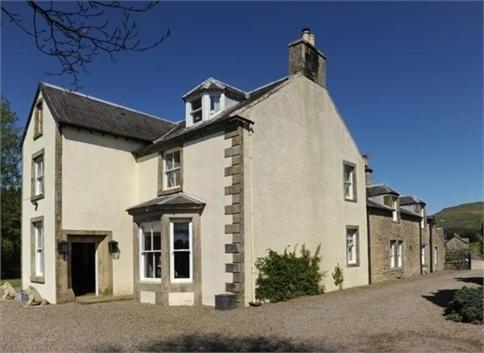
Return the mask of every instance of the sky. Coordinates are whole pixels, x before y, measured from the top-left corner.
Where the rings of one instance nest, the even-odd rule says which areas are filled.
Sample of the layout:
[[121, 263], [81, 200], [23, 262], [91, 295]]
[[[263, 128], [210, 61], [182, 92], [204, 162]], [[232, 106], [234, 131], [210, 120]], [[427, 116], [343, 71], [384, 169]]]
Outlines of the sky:
[[[101, 55], [88, 67], [89, 73], [80, 75], [84, 93], [175, 121], [184, 119], [184, 106], [181, 96], [199, 83], [211, 76], [244, 90], [250, 90], [287, 75], [288, 65], [288, 43], [299, 38], [302, 27], [309, 27], [316, 36], [317, 47], [327, 55], [327, 87], [362, 153], [370, 154], [375, 183], [385, 182], [403, 194], [412, 193], [425, 200], [431, 213], [456, 204], [483, 200], [483, 15], [482, 2], [338, 2], [195, 3], [181, 2], [177, 3], [161, 3], [149, 12], [136, 17], [142, 40], [151, 41], [170, 28], [171, 35], [159, 46], [144, 53], [122, 53], [115, 62]], [[48, 76], [46, 72], [59, 70], [55, 59], [43, 55], [36, 49], [31, 38], [8, 22], [1, 26], [1, 90], [19, 117], [19, 125], [24, 125], [38, 82], [44, 81], [69, 88], [70, 77]], [[32, 16], [22, 3], [7, 3], [27, 19]]]

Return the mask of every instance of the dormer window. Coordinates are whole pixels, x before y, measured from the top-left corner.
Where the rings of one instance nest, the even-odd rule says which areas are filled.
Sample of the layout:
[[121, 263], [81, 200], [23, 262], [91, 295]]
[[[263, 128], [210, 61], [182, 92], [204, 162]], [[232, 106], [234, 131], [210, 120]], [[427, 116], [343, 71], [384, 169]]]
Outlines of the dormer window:
[[193, 121], [193, 123], [197, 123], [201, 121], [202, 121], [202, 96], [191, 101], [191, 113]]
[[210, 96], [210, 115], [216, 114], [216, 113], [220, 111], [220, 94], [213, 94], [211, 95]]
[[399, 221], [399, 208], [398, 197], [394, 195], [385, 195], [383, 198], [383, 203], [387, 206], [391, 207], [393, 209], [392, 214], [392, 219], [395, 223]]

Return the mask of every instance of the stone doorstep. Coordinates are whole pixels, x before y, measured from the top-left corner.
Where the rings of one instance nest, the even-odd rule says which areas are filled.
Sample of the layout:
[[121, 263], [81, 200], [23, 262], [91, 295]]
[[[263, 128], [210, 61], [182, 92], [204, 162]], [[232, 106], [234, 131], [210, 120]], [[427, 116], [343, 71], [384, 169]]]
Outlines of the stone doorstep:
[[75, 298], [75, 302], [82, 304], [91, 304], [102, 303], [118, 301], [131, 300], [135, 298], [131, 295], [111, 296], [103, 296], [87, 295], [85, 296], [80, 296]]

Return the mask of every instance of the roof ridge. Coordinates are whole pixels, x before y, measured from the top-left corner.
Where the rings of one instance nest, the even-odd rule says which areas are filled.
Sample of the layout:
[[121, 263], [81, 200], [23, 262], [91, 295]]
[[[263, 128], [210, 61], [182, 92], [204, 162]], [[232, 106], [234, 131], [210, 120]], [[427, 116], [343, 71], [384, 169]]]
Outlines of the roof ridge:
[[75, 94], [80, 96], [86, 98], [103, 103], [116, 107], [130, 111], [163, 121], [172, 124], [176, 123], [167, 119], [159, 117], [149, 113], [144, 112], [116, 103], [109, 101], [83, 93], [77, 91], [69, 90], [59, 86], [49, 83], [45, 82], [41, 82], [41, 85], [43, 85], [69, 93]]

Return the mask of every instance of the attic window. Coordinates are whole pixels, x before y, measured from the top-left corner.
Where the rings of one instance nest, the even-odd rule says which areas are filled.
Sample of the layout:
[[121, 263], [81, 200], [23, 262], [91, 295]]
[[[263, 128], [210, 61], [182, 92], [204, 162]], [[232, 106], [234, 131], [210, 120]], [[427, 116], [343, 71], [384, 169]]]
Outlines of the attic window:
[[39, 100], [36, 105], [35, 107], [34, 118], [34, 139], [35, 139], [41, 136], [43, 132], [43, 101]]
[[191, 103], [191, 113], [193, 121], [193, 123], [197, 123], [201, 121], [202, 121], [202, 97], [198, 97], [200, 98], [194, 99]]
[[220, 111], [220, 95], [216, 94], [218, 95], [210, 95], [210, 110], [211, 116], [219, 111]]

